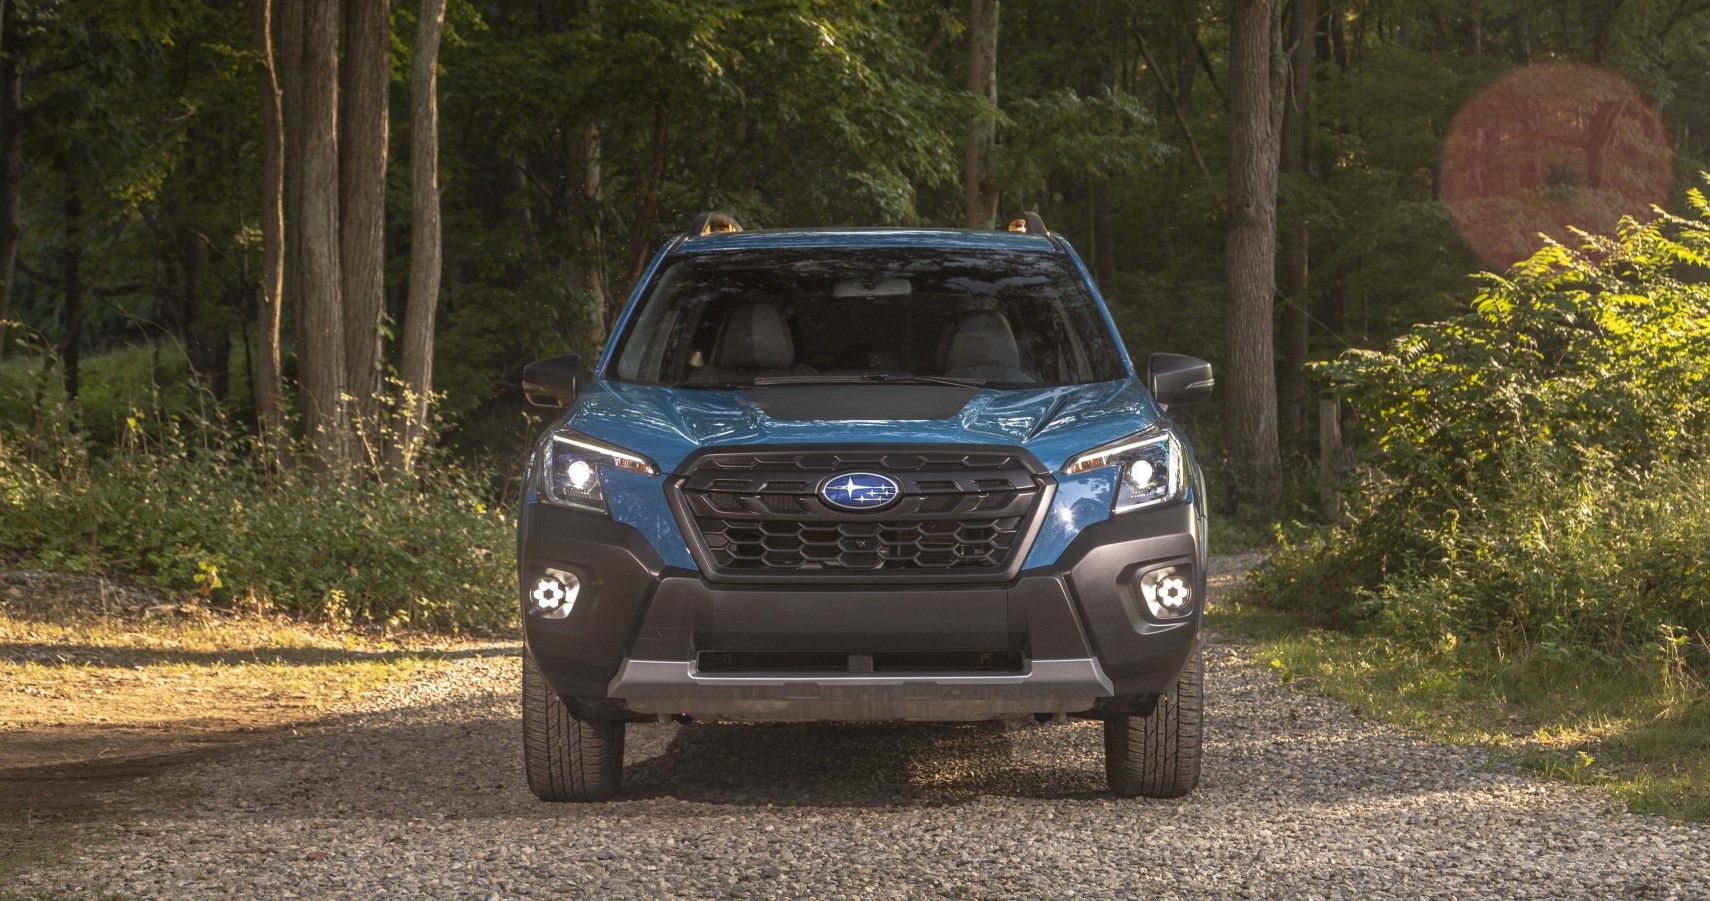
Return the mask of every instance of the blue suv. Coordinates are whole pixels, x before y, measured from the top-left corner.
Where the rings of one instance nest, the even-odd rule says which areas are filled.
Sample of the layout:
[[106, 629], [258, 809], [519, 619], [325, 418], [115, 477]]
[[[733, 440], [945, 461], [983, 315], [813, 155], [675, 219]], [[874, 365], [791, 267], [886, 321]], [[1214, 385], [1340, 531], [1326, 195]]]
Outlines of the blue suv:
[[532, 403], [563, 409], [534, 449], [518, 530], [519, 577], [526, 645], [523, 686], [524, 751], [529, 787], [543, 800], [605, 800], [620, 789], [625, 723], [650, 720], [976, 720], [1017, 717], [1102, 719], [1109, 786], [1119, 796], [1177, 797], [1194, 789], [1200, 769], [1203, 663], [1199, 642], [1206, 556], [1206, 508], [1202, 478], [1187, 439], [1163, 411], [1208, 396], [1214, 380], [1205, 361], [1158, 353], [1138, 375], [1086, 269], [1072, 248], [1031, 213], [1001, 231], [901, 229], [743, 230], [727, 214], [707, 213], [651, 260], [586, 383], [576, 356], [551, 357], [526, 366], [523, 388]]

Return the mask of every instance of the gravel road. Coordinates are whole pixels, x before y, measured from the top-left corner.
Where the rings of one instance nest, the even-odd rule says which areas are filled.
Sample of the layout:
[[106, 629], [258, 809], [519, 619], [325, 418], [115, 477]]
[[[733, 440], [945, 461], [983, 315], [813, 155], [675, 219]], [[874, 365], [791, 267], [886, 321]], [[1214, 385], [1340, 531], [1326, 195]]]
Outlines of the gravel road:
[[1338, 703], [1292, 691], [1243, 658], [1240, 647], [1213, 643], [1209, 654], [1207, 756], [1199, 792], [1178, 802], [1116, 801], [1105, 795], [1098, 725], [632, 725], [624, 795], [606, 806], [543, 805], [529, 796], [520, 769], [516, 647], [484, 647], [309, 734], [259, 744], [139, 782], [117, 797], [120, 823], [72, 867], [23, 874], [13, 892], [84, 897], [103, 891], [134, 897], [705, 897], [1299, 897], [1710, 898], [1710, 830], [1617, 813], [1603, 794], [1536, 780], [1490, 764], [1478, 750], [1424, 743], [1357, 719]]

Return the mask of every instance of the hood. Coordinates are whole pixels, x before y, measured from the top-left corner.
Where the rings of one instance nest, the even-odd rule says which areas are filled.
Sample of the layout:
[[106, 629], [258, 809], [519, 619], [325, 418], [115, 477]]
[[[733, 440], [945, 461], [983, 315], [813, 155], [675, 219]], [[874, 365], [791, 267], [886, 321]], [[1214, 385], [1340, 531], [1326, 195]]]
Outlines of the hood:
[[580, 432], [648, 456], [668, 473], [695, 450], [723, 446], [874, 443], [987, 444], [1025, 447], [1053, 471], [1072, 455], [1145, 428], [1158, 419], [1157, 409], [1134, 378], [1108, 382], [1036, 389], [973, 389], [949, 386], [868, 384], [752, 389], [691, 389], [593, 381], [578, 399], [567, 422]]

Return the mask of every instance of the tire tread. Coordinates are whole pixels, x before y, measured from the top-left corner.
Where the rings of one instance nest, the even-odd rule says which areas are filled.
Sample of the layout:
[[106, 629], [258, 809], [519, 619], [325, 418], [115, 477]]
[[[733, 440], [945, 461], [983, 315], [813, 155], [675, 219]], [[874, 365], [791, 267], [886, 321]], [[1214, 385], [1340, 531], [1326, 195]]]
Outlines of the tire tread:
[[578, 720], [548, 684], [531, 656], [525, 652], [522, 687], [524, 764], [529, 788], [541, 800], [554, 802], [575, 801], [601, 801], [613, 798], [621, 786], [624, 734], [623, 722]]
[[1197, 649], [1189, 659], [1173, 691], [1160, 697], [1150, 716], [1113, 717], [1104, 723], [1107, 782], [1117, 797], [1179, 798], [1193, 791], [1199, 782], [1203, 734], [1204, 651]]

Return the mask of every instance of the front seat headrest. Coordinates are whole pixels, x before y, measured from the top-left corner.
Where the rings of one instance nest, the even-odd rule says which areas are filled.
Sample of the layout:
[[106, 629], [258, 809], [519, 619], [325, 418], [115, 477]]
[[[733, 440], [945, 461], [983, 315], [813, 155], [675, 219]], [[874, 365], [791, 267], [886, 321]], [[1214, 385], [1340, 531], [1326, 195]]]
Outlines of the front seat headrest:
[[782, 311], [774, 303], [752, 302], [735, 307], [728, 316], [724, 325], [716, 363], [725, 369], [744, 370], [788, 369], [795, 363], [795, 350], [792, 336]]
[[993, 311], [975, 311], [966, 314], [958, 321], [952, 334], [944, 365], [945, 371], [968, 370], [979, 368], [998, 368], [1011, 369], [1020, 367], [1020, 354], [1013, 332], [1004, 317]]

